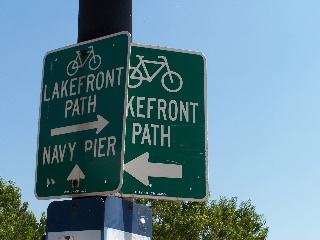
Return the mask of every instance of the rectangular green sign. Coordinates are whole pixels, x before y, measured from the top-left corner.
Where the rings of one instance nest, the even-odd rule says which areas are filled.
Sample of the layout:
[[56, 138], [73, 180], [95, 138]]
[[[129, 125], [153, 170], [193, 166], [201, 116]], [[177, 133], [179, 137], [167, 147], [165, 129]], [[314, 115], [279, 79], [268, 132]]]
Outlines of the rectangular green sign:
[[124, 32], [49, 52], [45, 57], [44, 63], [40, 111], [35, 194], [40, 199], [102, 195], [114, 193], [121, 189], [123, 170], [124, 148], [124, 134], [126, 114], [128, 71], [131, 38], [129, 33]]
[[128, 113], [126, 127], [126, 146], [123, 185], [118, 195], [130, 197], [143, 197], [159, 199], [169, 199], [201, 201], [208, 197], [207, 140], [206, 93], [206, 59], [201, 53], [188, 51], [133, 44], [131, 50], [129, 80]]

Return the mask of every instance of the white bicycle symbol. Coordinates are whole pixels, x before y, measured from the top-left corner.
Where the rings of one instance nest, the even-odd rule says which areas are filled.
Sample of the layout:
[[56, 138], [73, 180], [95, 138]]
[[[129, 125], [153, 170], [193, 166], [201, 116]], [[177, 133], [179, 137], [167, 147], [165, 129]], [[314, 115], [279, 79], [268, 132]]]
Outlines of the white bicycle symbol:
[[[71, 76], [75, 75], [79, 68], [85, 67], [84, 66], [88, 60], [89, 58], [89, 68], [92, 70], [96, 70], [101, 64], [101, 58], [99, 55], [95, 55], [93, 48], [93, 46], [90, 46], [89, 49], [92, 49], [88, 51], [86, 50], [80, 51], [76, 51], [77, 56], [75, 60], [73, 60], [68, 64], [67, 68], [67, 72], [69, 76]], [[86, 56], [87, 54], [87, 57], [82, 62], [82, 58]]]
[[[158, 56], [158, 58], [163, 59], [163, 63], [162, 61], [158, 62], [159, 61], [143, 60], [144, 56], [140, 55], [136, 55], [139, 59], [139, 64], [135, 67], [131, 67], [130, 65], [130, 71], [132, 71], [130, 75], [129, 87], [131, 88], [135, 88], [139, 87], [142, 83], [144, 81], [146, 81], [151, 82], [165, 66], [167, 71], [162, 75], [161, 81], [163, 88], [169, 92], [177, 92], [182, 88], [183, 82], [182, 78], [177, 72], [171, 71], [166, 57], [164, 56]], [[146, 63], [160, 65], [160, 66], [151, 76], [146, 66]], [[144, 75], [142, 73], [143, 71]]]

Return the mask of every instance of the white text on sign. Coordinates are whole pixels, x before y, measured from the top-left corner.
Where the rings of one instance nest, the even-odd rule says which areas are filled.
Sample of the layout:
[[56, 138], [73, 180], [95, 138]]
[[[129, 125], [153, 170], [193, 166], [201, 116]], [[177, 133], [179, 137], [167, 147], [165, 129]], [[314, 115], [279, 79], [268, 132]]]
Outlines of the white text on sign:
[[[168, 100], [157, 98], [149, 98], [138, 96], [131, 96], [128, 102], [128, 114], [135, 118], [139, 118], [173, 122], [181, 122], [193, 124], [197, 123], [197, 108], [199, 104], [194, 102], [189, 102], [173, 100]], [[167, 147], [171, 147], [171, 125], [167, 125], [151, 123], [145, 124], [134, 122], [132, 125], [132, 144], [144, 144], [156, 146]]]

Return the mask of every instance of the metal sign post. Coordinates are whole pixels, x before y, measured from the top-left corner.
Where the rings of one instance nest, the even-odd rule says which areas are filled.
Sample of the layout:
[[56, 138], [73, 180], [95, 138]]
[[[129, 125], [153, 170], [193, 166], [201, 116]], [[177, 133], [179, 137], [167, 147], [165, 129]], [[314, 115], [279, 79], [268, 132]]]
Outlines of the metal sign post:
[[79, 0], [79, 6], [78, 29], [78, 42], [86, 41], [105, 36], [124, 31], [126, 31], [132, 34], [132, 0], [90, 0]]

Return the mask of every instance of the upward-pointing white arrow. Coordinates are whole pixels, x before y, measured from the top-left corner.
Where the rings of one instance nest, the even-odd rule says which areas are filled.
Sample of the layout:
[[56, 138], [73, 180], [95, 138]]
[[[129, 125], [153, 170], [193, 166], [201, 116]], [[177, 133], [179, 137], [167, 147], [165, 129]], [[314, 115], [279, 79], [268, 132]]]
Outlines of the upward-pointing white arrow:
[[63, 127], [51, 129], [51, 136], [61, 135], [64, 134], [71, 133], [88, 130], [93, 129], [97, 129], [96, 134], [98, 134], [105, 126], [109, 124], [109, 121], [99, 115], [97, 115], [97, 121], [96, 121], [85, 123], [74, 125]]
[[153, 177], [176, 178], [182, 178], [182, 165], [172, 164], [152, 163], [148, 162], [149, 158], [149, 153], [147, 152], [143, 154], [132, 160], [124, 165], [124, 170], [148, 187], [149, 183], [149, 177]]
[[84, 174], [78, 165], [76, 164], [75, 166], [69, 175], [67, 179], [68, 181], [72, 180], [70, 181], [77, 180], [79, 184], [80, 180], [81, 179], [85, 179], [85, 175]]

